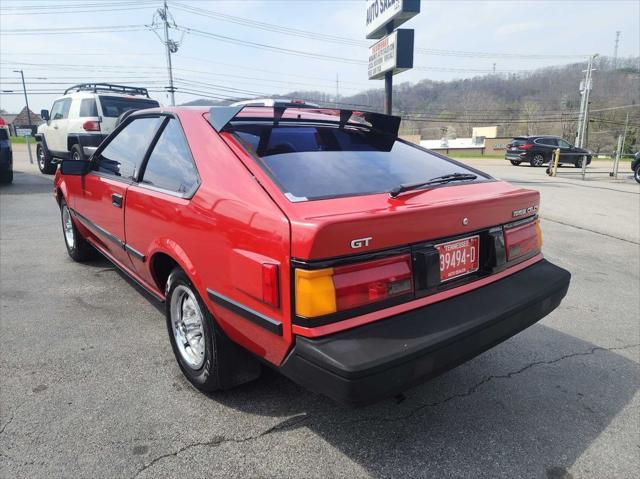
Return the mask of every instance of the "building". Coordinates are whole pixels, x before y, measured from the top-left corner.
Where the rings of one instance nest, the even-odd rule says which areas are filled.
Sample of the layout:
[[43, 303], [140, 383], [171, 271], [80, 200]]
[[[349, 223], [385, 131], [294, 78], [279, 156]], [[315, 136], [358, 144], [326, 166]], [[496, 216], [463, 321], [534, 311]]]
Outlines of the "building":
[[475, 153], [479, 155], [504, 153], [511, 137], [503, 136], [502, 126], [497, 126], [479, 127], [472, 128], [472, 138], [445, 138], [433, 140], [422, 140], [418, 143], [425, 148], [447, 154], [454, 153]]
[[[27, 113], [27, 109], [25, 106], [18, 115], [10, 114], [4, 114], [2, 115], [5, 120], [9, 126], [10, 133], [12, 136], [16, 136], [16, 128], [22, 127], [26, 127], [29, 123], [29, 116]], [[44, 121], [39, 114], [32, 112], [34, 111], [29, 110], [30, 115], [31, 119], [31, 124], [37, 126], [45, 122]]]

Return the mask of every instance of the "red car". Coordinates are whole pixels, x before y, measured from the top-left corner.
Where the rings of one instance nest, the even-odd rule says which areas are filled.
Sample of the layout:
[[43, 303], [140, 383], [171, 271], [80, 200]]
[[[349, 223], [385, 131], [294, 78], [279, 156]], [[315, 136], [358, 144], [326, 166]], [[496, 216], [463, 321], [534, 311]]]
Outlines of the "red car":
[[80, 262], [99, 251], [165, 305], [168, 333], [178, 363], [188, 380], [204, 392], [227, 388], [257, 378], [262, 365], [271, 366], [301, 385], [345, 403], [362, 404], [396, 394], [468, 360], [535, 323], [557, 307], [567, 292], [571, 274], [542, 258], [538, 192], [517, 187], [398, 138], [399, 118], [380, 114], [285, 105], [273, 107], [233, 107], [152, 109], [133, 113], [98, 147], [89, 161], [64, 160], [55, 178], [54, 195], [60, 206], [64, 236], [69, 256]]

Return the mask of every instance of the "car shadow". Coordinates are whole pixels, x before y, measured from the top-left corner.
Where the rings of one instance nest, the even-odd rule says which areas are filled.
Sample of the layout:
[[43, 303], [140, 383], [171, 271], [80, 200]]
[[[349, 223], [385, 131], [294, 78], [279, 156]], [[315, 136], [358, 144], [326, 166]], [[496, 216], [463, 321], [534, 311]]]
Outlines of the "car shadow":
[[[357, 463], [373, 477], [413, 477], [427, 474], [434, 477], [527, 477], [570, 478], [568, 471], [630, 401], [638, 389], [640, 382], [640, 366], [614, 350], [607, 350], [539, 323], [490, 351], [432, 381], [409, 390], [402, 396], [357, 409], [342, 406], [322, 396], [309, 392], [273, 371], [267, 370], [259, 380], [236, 389], [209, 396], [214, 400], [243, 413], [283, 418], [271, 432], [303, 429], [316, 435]], [[301, 454], [306, 446], [300, 444]]]

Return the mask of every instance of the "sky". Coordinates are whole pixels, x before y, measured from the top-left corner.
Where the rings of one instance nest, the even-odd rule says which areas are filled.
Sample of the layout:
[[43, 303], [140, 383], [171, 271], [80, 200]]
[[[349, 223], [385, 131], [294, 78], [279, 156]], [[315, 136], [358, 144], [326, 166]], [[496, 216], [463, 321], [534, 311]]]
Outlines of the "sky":
[[[170, 37], [180, 44], [172, 59], [177, 89], [176, 104], [207, 96], [214, 98], [246, 98], [280, 94], [296, 90], [319, 90], [331, 95], [350, 95], [367, 89], [383, 87], [383, 80], [367, 80], [367, 46], [374, 41], [365, 39], [366, 0], [169, 0], [169, 10], [178, 28], [170, 28]], [[627, 1], [446, 1], [422, 0], [420, 13], [401, 27], [415, 29], [414, 69], [394, 76], [394, 84], [424, 80], [448, 80], [486, 74], [495, 68], [497, 73], [522, 72], [541, 67], [583, 61], [588, 54], [613, 55], [615, 32], [621, 30], [618, 57], [640, 56], [640, 0]], [[67, 86], [83, 82], [107, 81], [147, 87], [161, 104], [170, 104], [164, 88], [168, 85], [165, 50], [160, 38], [164, 31], [148, 28], [162, 0], [0, 0], [0, 108], [15, 113], [24, 106], [19, 74], [13, 71], [23, 69], [32, 111], [48, 108]], [[311, 38], [297, 34], [299, 30], [315, 33]]]

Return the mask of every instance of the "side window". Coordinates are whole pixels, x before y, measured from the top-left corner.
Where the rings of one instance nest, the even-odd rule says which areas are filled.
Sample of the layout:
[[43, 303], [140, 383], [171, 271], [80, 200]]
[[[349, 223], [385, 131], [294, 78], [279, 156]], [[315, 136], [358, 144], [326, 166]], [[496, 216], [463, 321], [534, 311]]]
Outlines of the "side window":
[[96, 117], [98, 116], [96, 103], [95, 99], [91, 98], [81, 99], [79, 117]]
[[199, 179], [197, 171], [185, 137], [179, 122], [172, 118], [165, 127], [149, 158], [143, 174], [142, 183], [167, 190], [187, 195], [193, 192], [198, 185]]
[[56, 120], [63, 119], [64, 115], [63, 117], [64, 100], [58, 100], [53, 103], [50, 115], [51, 120]]
[[562, 139], [560, 139], [559, 138], [558, 143], [561, 148], [570, 148], [571, 146], [569, 143]]
[[63, 100], [62, 111], [62, 118], [64, 119], [68, 118], [69, 111], [71, 106], [72, 98], [68, 98]]
[[114, 137], [100, 154], [92, 170], [130, 180], [133, 179], [143, 160], [146, 152], [155, 134], [163, 119], [158, 117], [135, 119], [129, 123]]

